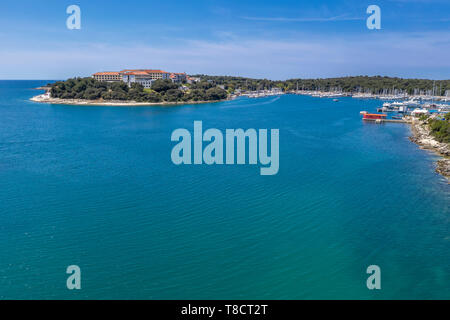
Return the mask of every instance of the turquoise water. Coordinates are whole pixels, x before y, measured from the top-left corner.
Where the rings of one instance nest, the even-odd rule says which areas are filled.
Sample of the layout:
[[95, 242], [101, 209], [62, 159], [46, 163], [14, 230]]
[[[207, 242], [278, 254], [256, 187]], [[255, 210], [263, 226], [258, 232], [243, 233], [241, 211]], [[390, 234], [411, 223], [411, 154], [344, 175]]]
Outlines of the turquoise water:
[[[48, 83], [44, 81], [1, 81], [0, 86], [0, 299], [87, 299], [381, 299], [450, 299], [450, 187], [434, 170], [434, 155], [420, 149], [408, 140], [409, 127], [401, 124], [376, 125], [361, 122], [359, 110], [374, 111], [381, 102], [346, 98], [337, 103], [331, 100], [299, 96], [272, 97], [254, 100], [243, 99], [215, 104], [172, 107], [91, 107], [36, 104], [27, 100], [36, 93], [32, 88]], [[192, 130], [194, 120], [202, 120], [204, 128], [280, 128], [280, 170], [277, 176], [260, 176], [258, 166], [176, 166], [172, 164], [170, 135], [176, 127]], [[66, 267], [75, 264], [82, 269], [82, 291], [66, 290]], [[381, 266], [381, 291], [369, 291], [366, 286], [366, 268], [373, 264]]]

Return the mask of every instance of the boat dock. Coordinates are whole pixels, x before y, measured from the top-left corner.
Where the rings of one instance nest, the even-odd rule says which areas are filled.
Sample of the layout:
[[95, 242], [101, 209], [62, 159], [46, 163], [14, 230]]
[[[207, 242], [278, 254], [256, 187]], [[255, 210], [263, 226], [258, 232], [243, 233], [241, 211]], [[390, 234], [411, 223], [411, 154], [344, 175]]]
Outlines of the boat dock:
[[374, 113], [376, 114], [370, 113], [366, 111], [361, 111], [360, 114], [363, 115], [363, 121], [371, 121], [377, 123], [386, 123], [384, 122], [391, 123], [408, 123], [408, 121], [405, 117], [401, 117], [401, 119], [388, 119], [386, 114], [382, 114]]
[[405, 120], [389, 119], [362, 119], [365, 121], [370, 121], [378, 123], [386, 123], [384, 122], [391, 123], [409, 123], [409, 122]]

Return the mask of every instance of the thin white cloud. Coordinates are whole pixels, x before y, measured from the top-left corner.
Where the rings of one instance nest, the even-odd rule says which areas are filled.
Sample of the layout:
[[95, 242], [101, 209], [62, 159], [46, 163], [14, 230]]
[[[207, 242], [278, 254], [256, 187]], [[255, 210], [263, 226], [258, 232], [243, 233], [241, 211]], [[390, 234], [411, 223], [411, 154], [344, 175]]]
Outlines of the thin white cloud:
[[450, 50], [450, 43], [441, 39], [450, 39], [450, 32], [437, 32], [410, 34], [395, 33], [368, 33], [364, 37], [358, 36], [340, 38], [335, 36], [307, 37], [297, 37], [293, 39], [257, 39], [253, 38], [223, 39], [219, 41], [190, 40], [176, 41], [169, 46], [154, 46], [144, 45], [124, 46], [104, 44], [91, 44], [81, 43], [72, 47], [48, 44], [32, 48], [0, 51], [0, 79], [62, 79], [75, 76], [87, 76], [96, 71], [115, 70], [127, 68], [157, 68], [179, 72], [233, 75], [275, 79], [282, 79], [298, 77], [329, 77], [346, 75], [375, 74], [409, 77], [438, 78], [448, 77], [450, 73], [450, 61], [447, 57]]
[[247, 16], [239, 17], [242, 19], [254, 21], [258, 21], [279, 22], [323, 22], [344, 21], [348, 21], [363, 20], [366, 18], [362, 17], [349, 17], [345, 15], [339, 15], [341, 16], [325, 17], [300, 18], [278, 17], [253, 17]]

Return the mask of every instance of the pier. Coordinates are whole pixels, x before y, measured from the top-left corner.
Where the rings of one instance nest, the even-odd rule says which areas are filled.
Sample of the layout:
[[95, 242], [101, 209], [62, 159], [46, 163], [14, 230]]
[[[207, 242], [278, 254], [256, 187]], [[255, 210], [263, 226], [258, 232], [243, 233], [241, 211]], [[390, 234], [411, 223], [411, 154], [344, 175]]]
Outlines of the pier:
[[378, 123], [386, 123], [384, 122], [393, 123], [409, 123], [408, 121], [401, 119], [403, 120], [397, 119], [399, 120], [395, 119], [362, 119], [365, 121], [370, 121]]

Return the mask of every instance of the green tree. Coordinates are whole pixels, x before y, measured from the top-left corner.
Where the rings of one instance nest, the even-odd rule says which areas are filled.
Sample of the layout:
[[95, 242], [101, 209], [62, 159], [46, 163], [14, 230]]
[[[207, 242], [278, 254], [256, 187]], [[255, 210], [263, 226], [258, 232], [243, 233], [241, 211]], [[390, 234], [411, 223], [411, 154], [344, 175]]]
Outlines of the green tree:
[[152, 84], [151, 89], [159, 93], [162, 93], [172, 89], [177, 89], [178, 87], [178, 85], [174, 83], [170, 80], [164, 79], [158, 79]]
[[225, 90], [218, 87], [213, 87], [215, 88], [211, 88], [206, 91], [206, 100], [221, 100], [226, 98], [227, 97], [227, 93]]

